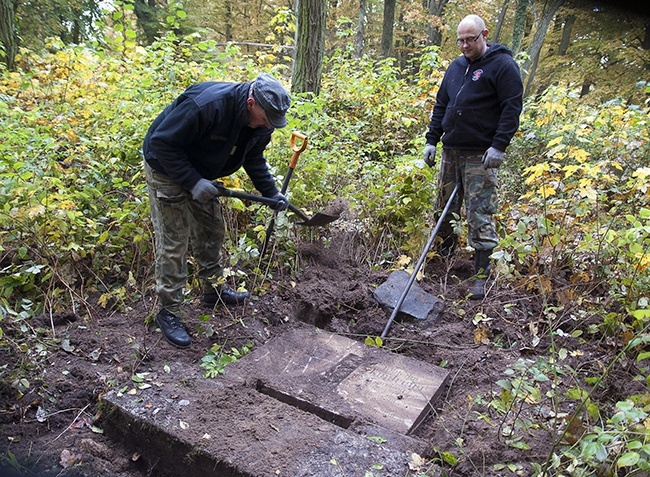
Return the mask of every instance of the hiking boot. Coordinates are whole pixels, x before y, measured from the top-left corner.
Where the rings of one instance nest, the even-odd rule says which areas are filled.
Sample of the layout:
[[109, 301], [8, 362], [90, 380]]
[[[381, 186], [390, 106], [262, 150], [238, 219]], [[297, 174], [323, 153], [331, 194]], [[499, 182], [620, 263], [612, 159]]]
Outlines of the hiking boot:
[[191, 339], [184, 326], [180, 318], [164, 308], [159, 311], [155, 318], [155, 321], [165, 337], [171, 344], [179, 348], [185, 348], [189, 347], [191, 343]]
[[212, 306], [221, 301], [227, 305], [241, 305], [250, 297], [250, 293], [246, 292], [236, 292], [226, 285], [224, 284], [219, 286], [217, 291], [204, 293], [202, 302], [207, 305]]
[[474, 281], [469, 292], [469, 298], [475, 300], [485, 298], [485, 287], [490, 271], [491, 266], [490, 263], [490, 256], [494, 250], [490, 249], [488, 250], [475, 250], [474, 261], [475, 274]]

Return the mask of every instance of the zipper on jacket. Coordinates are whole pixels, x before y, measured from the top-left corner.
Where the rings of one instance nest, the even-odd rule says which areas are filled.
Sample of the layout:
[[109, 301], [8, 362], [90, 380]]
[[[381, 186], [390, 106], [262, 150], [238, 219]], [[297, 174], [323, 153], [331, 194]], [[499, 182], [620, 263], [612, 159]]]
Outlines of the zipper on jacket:
[[458, 98], [460, 95], [466, 83], [467, 76], [471, 66], [471, 63], [468, 63], [466, 70], [463, 76], [463, 82], [460, 88], [455, 97], [454, 105], [457, 106], [458, 102]]

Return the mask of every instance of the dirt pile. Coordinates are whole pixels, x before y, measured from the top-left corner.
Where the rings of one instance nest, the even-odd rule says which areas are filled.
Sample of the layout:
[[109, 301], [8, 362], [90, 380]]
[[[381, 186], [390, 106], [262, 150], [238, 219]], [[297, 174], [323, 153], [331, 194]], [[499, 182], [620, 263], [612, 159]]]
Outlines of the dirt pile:
[[[71, 312], [44, 321], [61, 341], [55, 351], [47, 351], [47, 366], [41, 375], [32, 377], [22, 398], [8, 382], [0, 391], [2, 404], [0, 440], [3, 444], [0, 474], [45, 476], [58, 475], [136, 477], [150, 474], [137, 456], [102, 434], [102, 419], [97, 406], [99, 396], [110, 388], [127, 386], [147, 371], [149, 362], [184, 362], [200, 367], [201, 359], [213, 344], [239, 349], [249, 342], [257, 347], [298, 323], [306, 323], [359, 340], [380, 335], [390, 314], [373, 299], [372, 292], [389, 274], [369, 269], [357, 254], [354, 235], [342, 233], [326, 247], [310, 243], [299, 244], [297, 277], [277, 277], [268, 291], [240, 308], [207, 310], [196, 299], [187, 303], [183, 316], [194, 341], [188, 351], [172, 348], [153, 327], [144, 323], [155, 307], [150, 297], [133, 304], [131, 309], [120, 313], [94, 308], [91, 316], [81, 318]], [[522, 357], [534, 360], [535, 354], [548, 351], [545, 339], [531, 346], [531, 325], [542, 335], [541, 324], [537, 321], [542, 304], [540, 298], [509, 287], [506, 283], [492, 282], [486, 299], [475, 303], [465, 299], [473, 269], [467, 253], [461, 250], [450, 262], [432, 260], [426, 264], [422, 288], [445, 301], [445, 308], [436, 322], [394, 322], [384, 344], [386, 348], [447, 369], [453, 377], [438, 410], [416, 432], [416, 437], [430, 442], [429, 458], [440, 457], [440, 450], [452, 453], [459, 459], [450, 476], [500, 475], [493, 467], [501, 463], [516, 463], [526, 474], [529, 462], [545, 458], [556, 435], [553, 426], [528, 431], [525, 440], [531, 450], [524, 453], [506, 442], [502, 429], [513, 424], [510, 417], [498, 414], [488, 403], [498, 391], [494, 384]], [[0, 357], [8, 367], [22, 365], [18, 355]], [[551, 415], [531, 415], [531, 419], [551, 420]]]

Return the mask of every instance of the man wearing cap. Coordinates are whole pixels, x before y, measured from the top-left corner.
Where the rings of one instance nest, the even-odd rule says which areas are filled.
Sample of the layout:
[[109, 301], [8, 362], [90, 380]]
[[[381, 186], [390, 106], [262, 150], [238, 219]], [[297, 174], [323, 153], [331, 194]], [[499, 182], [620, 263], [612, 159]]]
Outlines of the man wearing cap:
[[246, 292], [236, 292], [218, 280], [222, 276], [221, 253], [225, 232], [218, 190], [212, 181], [232, 174], [243, 167], [257, 189], [263, 196], [278, 199], [276, 210], [285, 210], [289, 204], [287, 198], [278, 191], [263, 154], [274, 129], [287, 126], [286, 113], [290, 105], [290, 96], [280, 82], [268, 74], [261, 74], [252, 81], [242, 83], [206, 82], [190, 86], [153, 121], [145, 137], [143, 151], [156, 250], [155, 277], [159, 308], [155, 320], [168, 341], [179, 348], [189, 347], [191, 339], [179, 317], [187, 275], [187, 252], [190, 238], [203, 289], [203, 302], [213, 307], [218, 301], [228, 305], [241, 305], [250, 295]]

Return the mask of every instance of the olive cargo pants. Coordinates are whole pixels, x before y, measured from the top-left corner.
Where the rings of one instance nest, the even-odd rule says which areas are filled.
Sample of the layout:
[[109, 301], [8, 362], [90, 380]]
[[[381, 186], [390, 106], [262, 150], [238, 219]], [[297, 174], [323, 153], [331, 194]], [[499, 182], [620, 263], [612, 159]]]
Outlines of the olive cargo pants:
[[443, 149], [438, 188], [438, 206], [441, 211], [446, 204], [458, 180], [461, 185], [440, 228], [440, 237], [444, 239], [453, 234], [453, 227], [451, 223], [454, 213], [460, 216], [461, 207], [464, 199], [468, 225], [468, 244], [476, 250], [490, 250], [496, 247], [499, 241], [493, 216], [497, 211], [498, 197], [497, 192], [498, 186], [496, 169], [485, 169], [482, 162], [483, 152], [476, 151]]
[[218, 199], [203, 203], [193, 200], [189, 192], [175, 183], [166, 175], [151, 168], [145, 161], [145, 169], [155, 240], [155, 269], [156, 291], [160, 308], [165, 308], [174, 314], [178, 313], [183, 300], [183, 289], [186, 285], [188, 272], [187, 263], [188, 248], [191, 239], [193, 257], [197, 261], [199, 277], [203, 280], [204, 293], [222, 275], [221, 252], [225, 234], [225, 227], [220, 203]]

